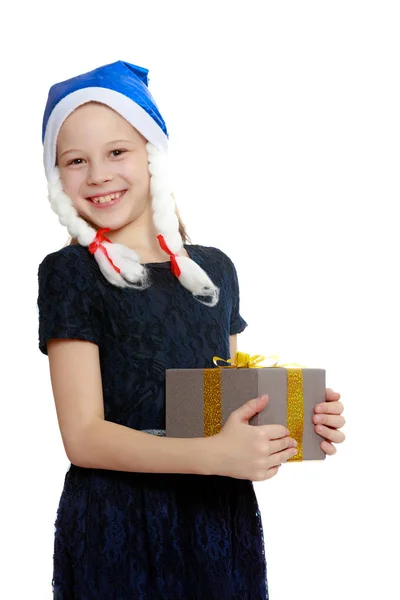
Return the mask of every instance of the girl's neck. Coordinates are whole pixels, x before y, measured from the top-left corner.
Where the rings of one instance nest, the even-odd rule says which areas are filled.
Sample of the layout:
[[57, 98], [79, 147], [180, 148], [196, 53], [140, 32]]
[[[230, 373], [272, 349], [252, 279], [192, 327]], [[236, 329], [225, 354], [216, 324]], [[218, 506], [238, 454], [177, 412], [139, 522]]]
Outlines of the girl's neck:
[[[150, 263], [165, 262], [169, 260], [169, 255], [162, 250], [159, 244], [157, 237], [158, 233], [154, 226], [152, 214], [146, 211], [137, 219], [118, 230], [108, 232], [107, 235], [112, 242], [122, 244], [128, 247], [138, 253], [141, 264]], [[183, 248], [178, 254], [182, 256], [188, 256], [187, 251]]]

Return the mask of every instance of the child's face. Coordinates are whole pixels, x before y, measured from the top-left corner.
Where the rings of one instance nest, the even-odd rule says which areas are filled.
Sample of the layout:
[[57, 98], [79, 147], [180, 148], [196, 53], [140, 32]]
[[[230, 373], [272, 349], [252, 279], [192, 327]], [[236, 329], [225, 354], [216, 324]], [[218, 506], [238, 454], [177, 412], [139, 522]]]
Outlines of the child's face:
[[[63, 123], [57, 141], [57, 165], [59, 166], [63, 188], [72, 201], [74, 206], [80, 215], [99, 228], [107, 227], [116, 230], [137, 219], [146, 211], [151, 210], [148, 163], [148, 157], [145, 138], [115, 111], [101, 104], [89, 103], [79, 107]], [[91, 201], [94, 196], [101, 196], [101, 203]]]

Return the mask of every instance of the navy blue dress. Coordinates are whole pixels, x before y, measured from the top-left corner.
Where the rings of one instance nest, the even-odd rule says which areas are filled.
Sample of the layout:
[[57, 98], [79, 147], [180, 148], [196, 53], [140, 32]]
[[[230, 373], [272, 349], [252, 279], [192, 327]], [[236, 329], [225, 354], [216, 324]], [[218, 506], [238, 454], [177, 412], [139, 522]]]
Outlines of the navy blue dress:
[[[268, 600], [267, 573], [261, 517], [252, 481], [227, 477], [186, 474], [165, 474], [126, 472], [81, 467], [71, 464], [66, 474], [55, 523], [53, 587], [54, 598], [60, 600]], [[99, 346], [104, 402], [105, 419], [135, 429], [165, 429], [165, 369], [170, 368], [203, 368], [212, 366], [213, 355], [229, 358], [229, 336], [240, 332], [247, 326], [239, 311], [239, 291], [236, 270], [231, 260], [219, 249], [197, 245], [185, 245], [187, 252], [209, 275], [220, 288], [220, 304], [211, 308], [200, 303], [183, 287], [172, 273], [169, 262], [148, 264], [153, 284], [144, 291], [116, 288], [104, 278], [93, 256], [82, 245], [68, 246], [46, 256], [38, 268], [39, 349], [47, 355], [46, 341], [52, 338], [69, 338], [87, 340]]]

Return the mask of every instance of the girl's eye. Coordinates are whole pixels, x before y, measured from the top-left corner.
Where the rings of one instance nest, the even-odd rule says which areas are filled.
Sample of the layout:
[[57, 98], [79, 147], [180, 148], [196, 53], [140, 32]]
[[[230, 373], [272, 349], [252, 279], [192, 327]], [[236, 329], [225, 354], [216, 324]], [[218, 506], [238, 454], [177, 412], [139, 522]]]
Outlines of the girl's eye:
[[76, 161], [81, 161], [84, 159], [76, 158], [78, 159], [74, 159], [68, 162], [67, 165], [70, 166], [68, 165], [81, 164]]
[[[83, 164], [83, 159], [79, 158], [77, 158], [72, 160], [67, 163], [67, 166], [74, 165], [78, 165]], [[125, 152], [128, 152], [124, 149], [118, 149], [111, 151], [112, 152], [110, 153], [116, 157], [122, 156]]]
[[[112, 151], [111, 152], [112, 155], [114, 152], [114, 156], [120, 156], [126, 152], [126, 150], [121, 149], [117, 149]], [[116, 153], [118, 154], [115, 154]]]

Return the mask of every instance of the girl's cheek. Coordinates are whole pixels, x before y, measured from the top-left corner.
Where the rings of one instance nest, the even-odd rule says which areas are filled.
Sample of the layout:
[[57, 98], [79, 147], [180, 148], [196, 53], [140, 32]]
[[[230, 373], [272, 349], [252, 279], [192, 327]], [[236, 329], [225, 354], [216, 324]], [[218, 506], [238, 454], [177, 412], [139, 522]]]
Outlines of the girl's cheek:
[[82, 172], [72, 171], [61, 171], [60, 175], [64, 191], [69, 195], [73, 197], [78, 196], [81, 188], [85, 180], [84, 174]]

